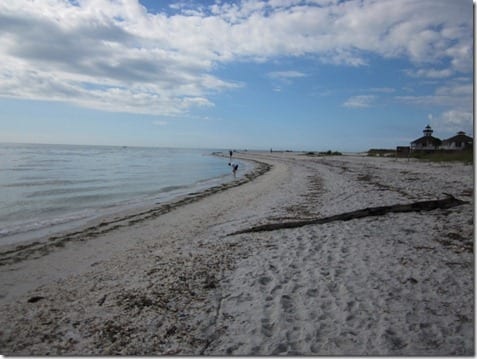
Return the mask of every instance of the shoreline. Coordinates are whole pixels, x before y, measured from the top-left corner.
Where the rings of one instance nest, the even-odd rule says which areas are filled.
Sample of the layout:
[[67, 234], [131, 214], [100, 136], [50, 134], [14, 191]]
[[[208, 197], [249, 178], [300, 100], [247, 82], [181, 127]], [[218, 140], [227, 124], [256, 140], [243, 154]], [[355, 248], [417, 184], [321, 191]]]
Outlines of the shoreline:
[[[12, 166], [6, 168], [6, 176], [2, 181], [6, 195], [1, 217], [0, 234], [0, 246], [23, 244], [87, 227], [98, 223], [101, 218], [109, 219], [130, 213], [139, 212], [155, 207], [160, 203], [170, 203], [177, 198], [234, 180], [231, 171], [226, 165], [226, 161], [209, 152], [189, 150], [157, 150], [153, 149], [133, 150], [100, 151], [93, 147], [87, 147], [82, 151], [70, 151], [66, 148], [47, 145], [46, 150], [32, 151], [33, 155], [28, 154], [28, 150], [22, 147], [12, 156]], [[243, 163], [239, 175], [253, 170], [253, 163]], [[28, 167], [35, 157], [42, 165], [43, 171], [36, 172], [34, 166]], [[87, 163], [72, 163], [82, 157], [89, 158]], [[95, 163], [103, 163], [104, 169], [95, 168]], [[115, 162], [114, 156], [119, 163], [107, 165], [109, 161]], [[14, 168], [13, 162], [18, 162], [19, 168]], [[128, 170], [128, 163], [134, 163], [133, 167]], [[55, 171], [59, 172], [58, 176], [51, 177]], [[77, 174], [73, 176], [73, 168], [76, 168]], [[158, 163], [147, 163], [152, 159]], [[60, 154], [66, 158], [61, 160]]]
[[[92, 241], [69, 241], [64, 247], [43, 256], [0, 266], [0, 283], [4, 291], [0, 304], [0, 347], [5, 354], [54, 355], [367, 355], [470, 355], [474, 354], [473, 229], [473, 167], [457, 164], [432, 164], [353, 156], [314, 158], [292, 153], [240, 153], [246, 158], [266, 162], [271, 169], [252, 181], [214, 193], [160, 215], [99, 235]], [[390, 213], [380, 217], [369, 217], [254, 233], [233, 233], [243, 229], [278, 222], [329, 217], [366, 208], [442, 198], [443, 191], [468, 202], [457, 207], [424, 212]]]
[[[36, 255], [45, 255], [54, 250], [55, 247], [63, 247], [68, 241], [91, 239], [122, 227], [133, 225], [169, 212], [178, 207], [192, 203], [212, 194], [226, 190], [244, 184], [269, 171], [269, 166], [262, 162], [248, 159], [247, 161], [255, 163], [255, 167], [242, 175], [237, 179], [233, 179], [205, 189], [176, 196], [158, 205], [119, 211], [111, 215], [104, 215], [88, 221], [82, 225], [77, 225], [70, 229], [64, 230], [57, 233], [15, 243], [0, 244], [0, 266], [17, 262]], [[218, 157], [227, 157], [224, 155], [220, 156], [218, 153], [211, 154]]]

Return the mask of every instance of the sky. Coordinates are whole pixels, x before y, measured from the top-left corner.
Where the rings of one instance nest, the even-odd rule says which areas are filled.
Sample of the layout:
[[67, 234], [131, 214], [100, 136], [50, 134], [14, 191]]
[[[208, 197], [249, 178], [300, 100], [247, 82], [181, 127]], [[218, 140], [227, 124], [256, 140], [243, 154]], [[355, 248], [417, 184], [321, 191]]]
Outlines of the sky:
[[0, 8], [0, 142], [12, 142], [237, 149], [314, 150], [365, 151], [371, 148], [391, 148], [407, 145], [421, 135], [427, 123], [434, 129], [434, 136], [445, 139], [462, 130], [473, 137], [473, 42], [473, 2], [469, 0], [246, 0], [242, 1], [80, 0], [1, 0]]

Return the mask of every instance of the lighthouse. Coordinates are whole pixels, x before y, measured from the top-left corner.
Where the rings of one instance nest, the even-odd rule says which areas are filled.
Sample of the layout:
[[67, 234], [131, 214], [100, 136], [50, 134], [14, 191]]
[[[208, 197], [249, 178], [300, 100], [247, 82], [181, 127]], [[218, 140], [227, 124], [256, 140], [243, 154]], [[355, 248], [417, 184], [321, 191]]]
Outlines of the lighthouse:
[[441, 144], [441, 140], [432, 136], [433, 132], [432, 128], [428, 125], [424, 128], [423, 132], [424, 136], [412, 142], [411, 143], [411, 151], [416, 151], [420, 150], [429, 151], [437, 150]]
[[432, 136], [433, 131], [431, 127], [429, 126], [431, 125], [427, 125], [424, 129], [423, 132], [425, 137], [429, 137]]

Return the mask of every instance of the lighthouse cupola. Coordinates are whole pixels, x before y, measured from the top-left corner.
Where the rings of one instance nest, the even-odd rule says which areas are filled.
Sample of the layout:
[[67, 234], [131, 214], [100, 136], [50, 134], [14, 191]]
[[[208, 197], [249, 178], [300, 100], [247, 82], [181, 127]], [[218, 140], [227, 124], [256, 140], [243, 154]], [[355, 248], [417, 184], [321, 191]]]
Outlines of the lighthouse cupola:
[[430, 137], [428, 136], [432, 136], [433, 131], [431, 127], [428, 124], [423, 131], [424, 135], [425, 136]]

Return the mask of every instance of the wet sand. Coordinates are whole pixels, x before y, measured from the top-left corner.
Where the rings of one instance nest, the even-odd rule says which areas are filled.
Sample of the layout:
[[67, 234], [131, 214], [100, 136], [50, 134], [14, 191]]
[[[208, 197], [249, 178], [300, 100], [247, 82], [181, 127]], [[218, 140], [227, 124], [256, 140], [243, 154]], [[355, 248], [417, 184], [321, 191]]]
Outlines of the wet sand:
[[[460, 164], [437, 164], [413, 161], [353, 156], [312, 157], [297, 153], [264, 153], [243, 153], [239, 156], [263, 162], [261, 170], [238, 186], [229, 186], [193, 196], [171, 206], [159, 208], [60, 237], [22, 249], [0, 254], [0, 283], [3, 295], [0, 304], [0, 353], [5, 354], [55, 355], [162, 354], [266, 355], [270, 354], [343, 355], [472, 355], [474, 351], [473, 167]], [[422, 212], [396, 213], [258, 233], [229, 234], [261, 224], [326, 217], [370, 207], [445, 198], [444, 192], [469, 202], [453, 208]]]

